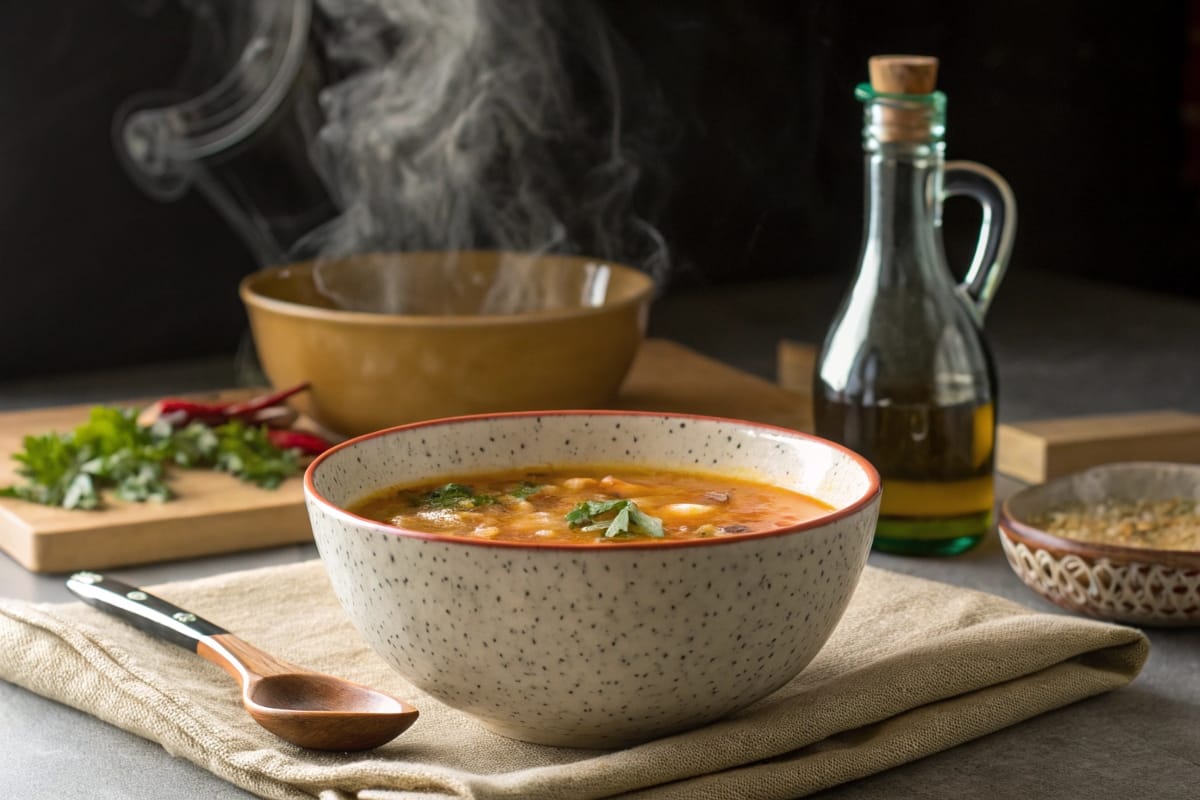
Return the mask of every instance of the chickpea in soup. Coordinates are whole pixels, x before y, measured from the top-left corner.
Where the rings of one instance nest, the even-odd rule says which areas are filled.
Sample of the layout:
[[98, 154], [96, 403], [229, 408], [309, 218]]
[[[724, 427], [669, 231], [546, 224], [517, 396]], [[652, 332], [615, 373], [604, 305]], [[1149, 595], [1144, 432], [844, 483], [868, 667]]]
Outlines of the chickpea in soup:
[[349, 508], [355, 514], [409, 530], [507, 541], [585, 543], [638, 540], [679, 540], [747, 534], [791, 526], [829, 513], [833, 507], [807, 495], [751, 481], [697, 473], [623, 468], [559, 469], [550, 468], [473, 476], [436, 484], [393, 487], [363, 499]]

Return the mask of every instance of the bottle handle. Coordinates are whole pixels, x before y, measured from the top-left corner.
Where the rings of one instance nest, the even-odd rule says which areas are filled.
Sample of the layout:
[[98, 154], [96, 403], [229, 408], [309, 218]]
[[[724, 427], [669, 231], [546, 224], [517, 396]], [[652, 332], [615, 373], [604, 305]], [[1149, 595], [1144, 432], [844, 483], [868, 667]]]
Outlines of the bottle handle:
[[970, 306], [976, 310], [980, 321], [984, 317], [1007, 267], [1015, 233], [1017, 214], [1015, 198], [1007, 182], [991, 168], [975, 162], [965, 161], [952, 161], [945, 164], [943, 187], [943, 197], [968, 196], [978, 201], [983, 212], [979, 237], [970, 267], [958, 289]]

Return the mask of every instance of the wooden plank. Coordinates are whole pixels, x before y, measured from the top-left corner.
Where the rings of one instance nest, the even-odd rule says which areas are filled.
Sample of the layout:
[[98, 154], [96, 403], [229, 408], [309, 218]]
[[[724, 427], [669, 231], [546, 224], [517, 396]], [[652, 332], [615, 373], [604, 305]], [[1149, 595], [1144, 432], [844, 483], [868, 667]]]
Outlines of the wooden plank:
[[[1124, 414], [1053, 419], [997, 426], [996, 471], [1029, 483], [1037, 483], [1095, 465], [1120, 461], [1149, 460], [1200, 462], [1200, 415], [1176, 411], [1154, 411]], [[781, 386], [805, 394], [806, 403], [811, 407], [811, 382], [817, 354], [816, 348], [805, 343], [783, 340], [778, 346], [778, 379]]]
[[997, 471], [1029, 483], [1040, 483], [1049, 479], [1100, 464], [1122, 461], [1174, 461], [1200, 463], [1200, 414], [1164, 410], [1123, 414], [1053, 419], [1000, 425], [997, 434]]
[[[71, 511], [0, 498], [0, 547], [26, 568], [36, 572], [63, 572], [89, 568], [96, 569], [233, 552], [307, 541], [312, 538], [299, 478], [288, 479], [278, 490], [263, 490], [223, 474], [201, 470], [174, 470], [171, 484], [179, 497], [167, 503], [134, 504], [111, 500], [103, 511]], [[669, 341], [649, 339], [643, 344], [616, 404], [617, 408], [695, 413], [742, 418], [810, 431], [812, 412], [805, 398]], [[0, 413], [0, 454], [17, 452], [25, 435], [71, 429], [86, 419], [90, 406], [78, 405]], [[14, 482], [16, 463], [0, 457], [0, 486]], [[247, 396], [257, 391], [246, 390], [197, 398], [213, 400]], [[136, 401], [114, 401], [121, 405], [141, 405]]]
[[768, 423], [804, 431], [812, 430], [811, 404], [805, 396], [782, 388], [768, 381], [741, 371], [675, 343], [663, 340], [648, 340], [642, 348], [623, 387], [616, 406], [623, 409], [671, 411], [730, 417]]
[[812, 383], [819, 348], [807, 343], [784, 339], [779, 342], [777, 349], [777, 380], [780, 386], [805, 398], [807, 404], [811, 409], [812, 401]]

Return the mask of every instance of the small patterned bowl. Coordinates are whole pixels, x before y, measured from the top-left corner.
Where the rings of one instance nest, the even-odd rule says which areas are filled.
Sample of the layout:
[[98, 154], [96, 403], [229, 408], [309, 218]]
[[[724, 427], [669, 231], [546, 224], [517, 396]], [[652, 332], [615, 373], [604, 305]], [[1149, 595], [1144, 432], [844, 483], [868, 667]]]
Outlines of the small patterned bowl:
[[[616, 747], [695, 727], [747, 706], [779, 688], [803, 669], [825, 643], [849, 603], [870, 548], [880, 495], [878, 475], [864, 458], [814, 436], [754, 423], [699, 416], [592, 411], [499, 414], [432, 421], [386, 430], [347, 441], [314, 460], [305, 476], [305, 496], [319, 552], [344, 609], [370, 645], [410, 682], [500, 734], [531, 742], [572, 747]], [[687, 541], [586, 544], [528, 544], [442, 536], [402, 530], [353, 515], [344, 508], [361, 497], [389, 486], [513, 468], [588, 464], [629, 465], [707, 471], [752, 478], [809, 494], [833, 505], [836, 511], [810, 522], [759, 534]]]
[[1057, 536], [1035, 526], [1032, 522], [1053, 509], [1112, 500], [1121, 502], [1190, 499], [1200, 503], [1200, 465], [1148, 462], [1129, 462], [1099, 466], [1018, 492], [1003, 503], [999, 523], [1000, 539], [1010, 566], [1026, 585], [1060, 607], [1098, 618], [1146, 626], [1180, 626], [1200, 624], [1200, 550], [1163, 550], [1082, 542]]

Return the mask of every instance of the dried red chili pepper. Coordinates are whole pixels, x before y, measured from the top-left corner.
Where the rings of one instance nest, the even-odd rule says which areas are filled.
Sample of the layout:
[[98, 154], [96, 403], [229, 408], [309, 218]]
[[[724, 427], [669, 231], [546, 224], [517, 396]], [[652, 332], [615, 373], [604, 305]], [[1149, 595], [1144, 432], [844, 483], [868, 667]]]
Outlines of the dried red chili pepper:
[[268, 429], [267, 436], [272, 444], [281, 449], [295, 449], [306, 455], [316, 455], [322, 453], [331, 446], [330, 442], [318, 435], [300, 431], [276, 429]]
[[307, 381], [283, 390], [254, 397], [244, 401], [217, 403], [207, 403], [178, 398], [164, 398], [146, 408], [139, 416], [139, 423], [148, 426], [162, 419], [177, 428], [196, 421], [215, 426], [236, 418], [248, 422], [255, 422], [255, 416], [266, 409], [282, 405], [285, 400], [310, 387]]
[[225, 413], [230, 418], [235, 417], [244, 418], [251, 417], [258, 411], [274, 406], [280, 405], [287, 399], [296, 394], [309, 388], [310, 384], [306, 381], [286, 389], [274, 393], [258, 396], [242, 402], [226, 404]]

